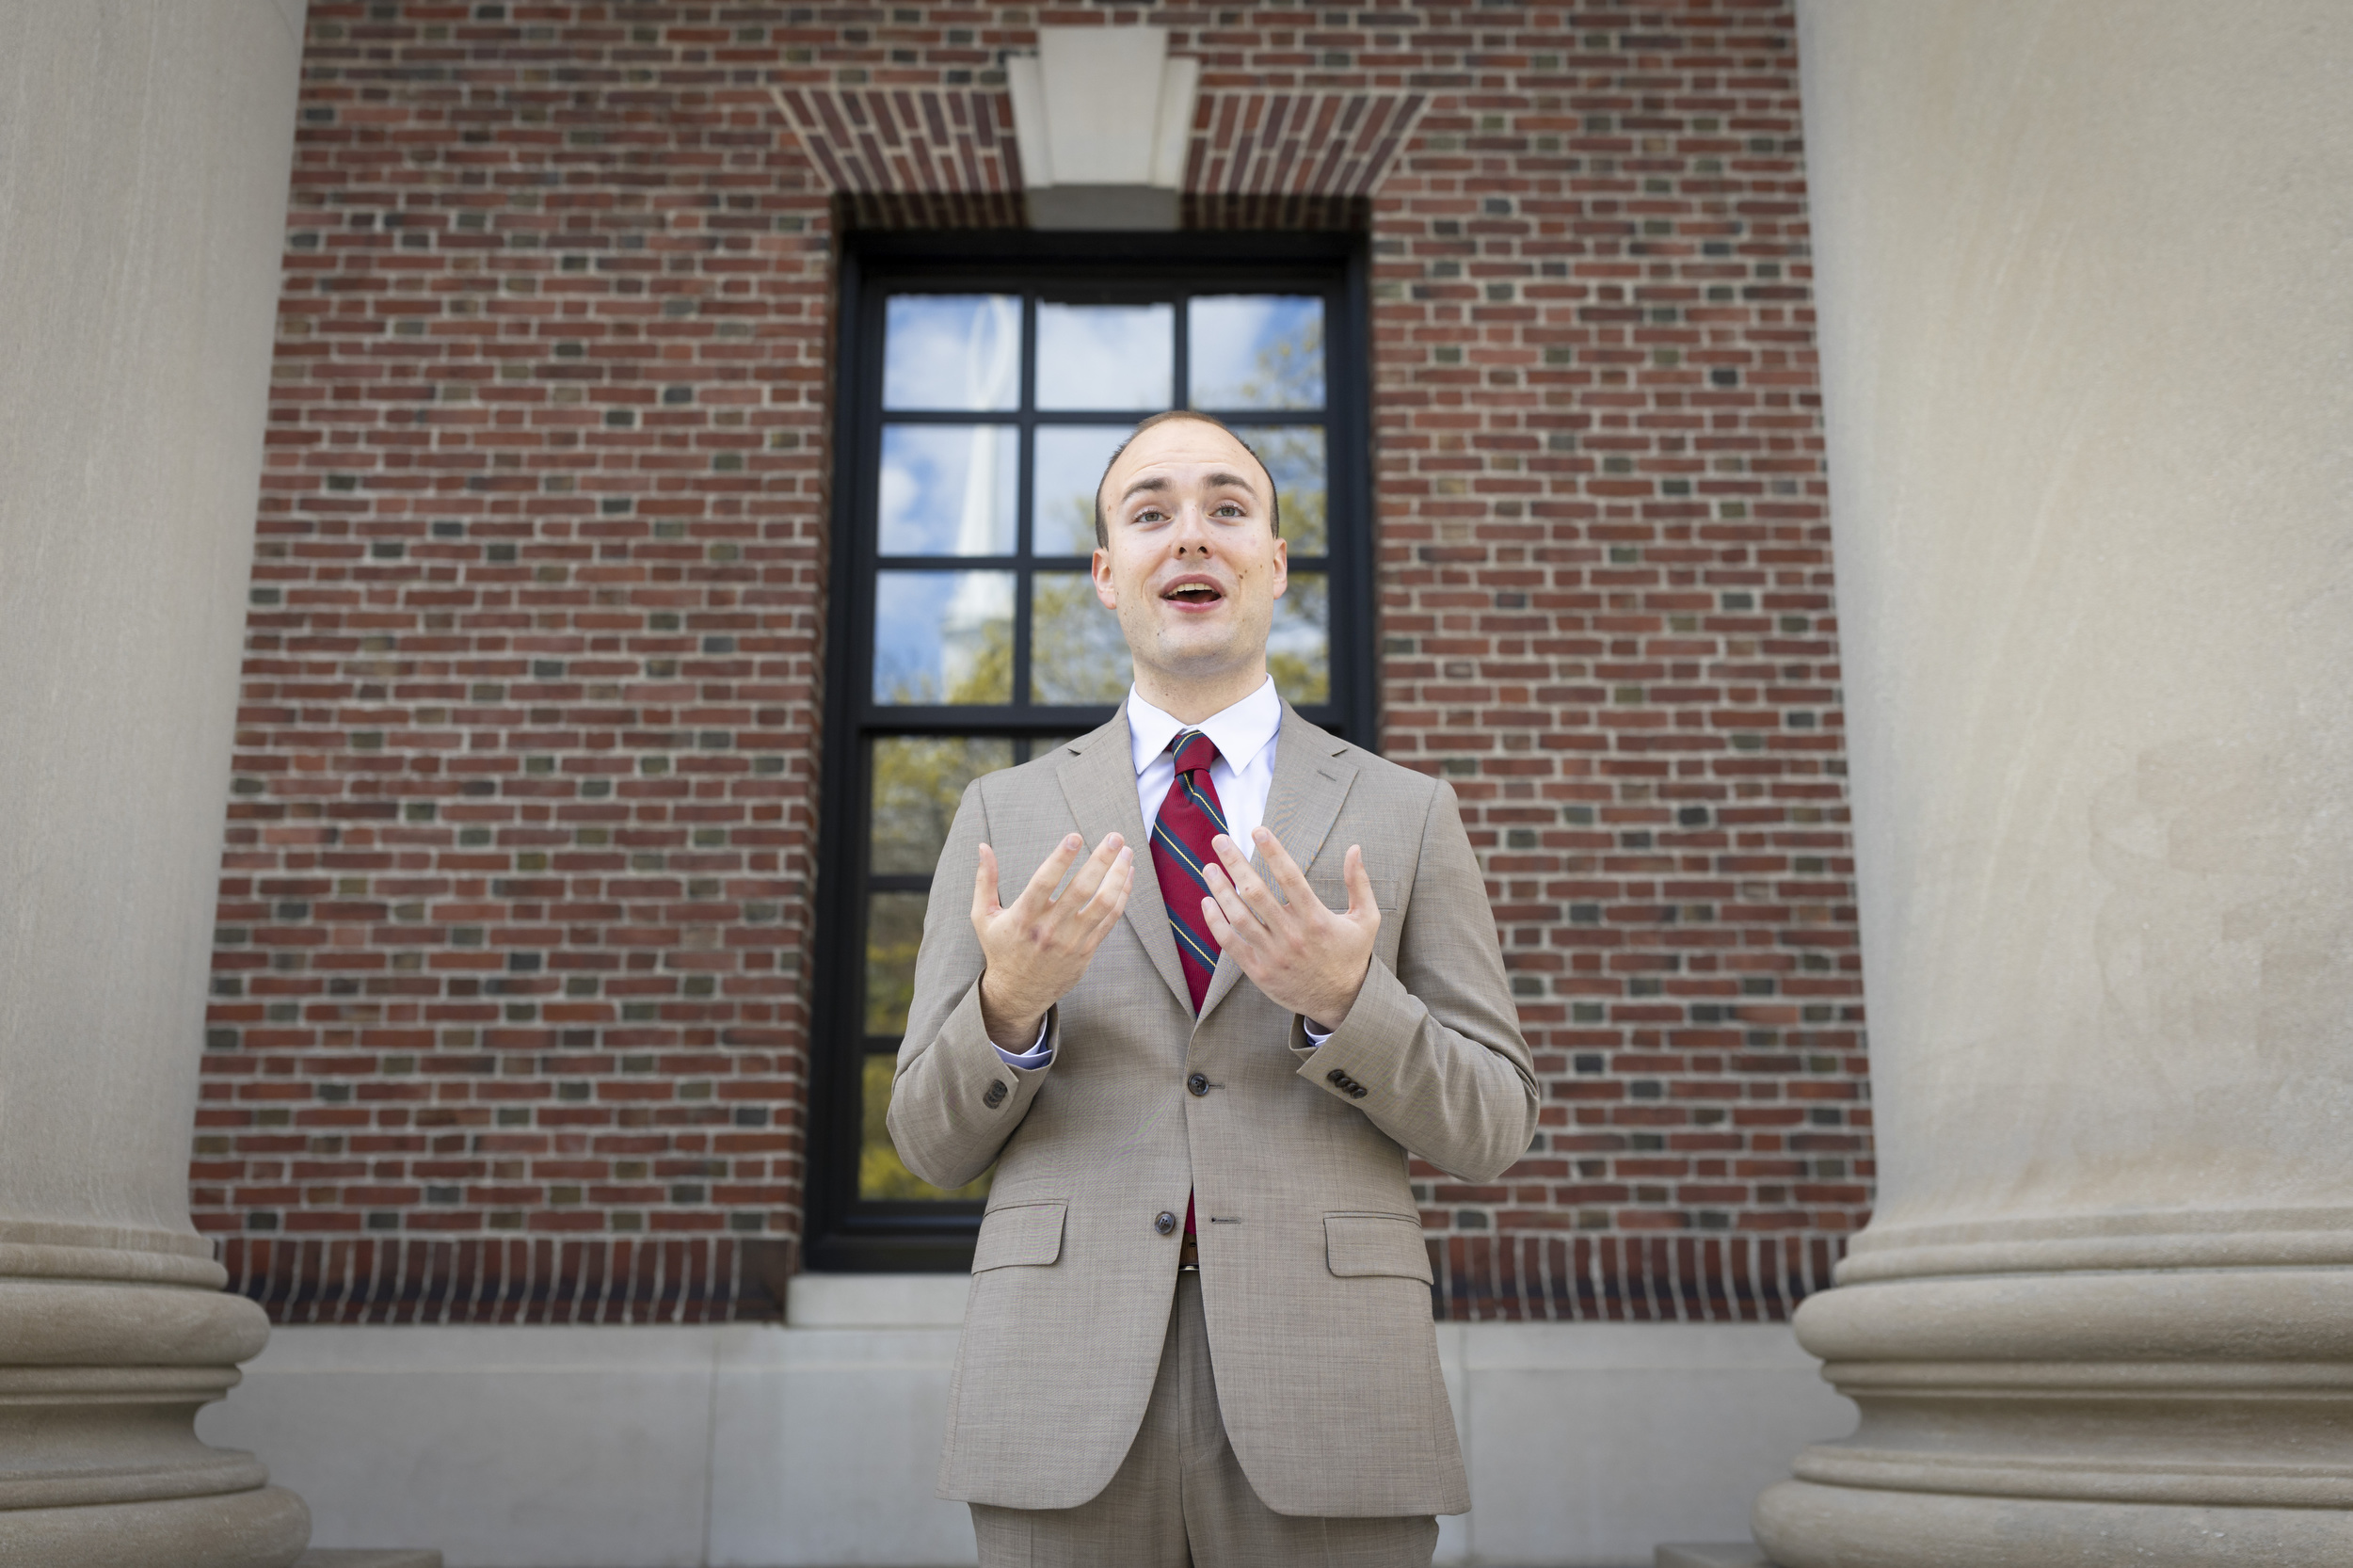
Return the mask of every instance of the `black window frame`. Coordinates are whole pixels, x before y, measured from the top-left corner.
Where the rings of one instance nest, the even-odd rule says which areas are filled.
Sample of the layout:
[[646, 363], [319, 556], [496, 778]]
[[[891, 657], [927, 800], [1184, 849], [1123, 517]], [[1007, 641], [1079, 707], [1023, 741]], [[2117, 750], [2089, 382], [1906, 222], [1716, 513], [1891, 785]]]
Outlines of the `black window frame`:
[[[1048, 290], [1060, 300], [1125, 300], [1153, 291], [1322, 294], [1324, 324], [1330, 702], [1300, 712], [1360, 745], [1374, 744], [1377, 711], [1375, 524], [1370, 483], [1369, 253], [1362, 232], [1062, 232], [1009, 231], [851, 231], [838, 254], [831, 518], [822, 768], [804, 1148], [803, 1267], [823, 1272], [959, 1272], [969, 1268], [983, 1201], [880, 1202], [857, 1197], [865, 1014], [862, 938], [868, 878], [869, 738], [883, 733], [1032, 736], [1082, 733], [1109, 720], [1115, 706], [1035, 708], [1032, 717], [966, 706], [878, 708], [872, 700], [872, 636], [878, 541], [861, 520], [872, 516], [880, 444], [884, 299], [892, 292], [986, 293]], [[1070, 420], [1027, 410], [977, 418], [1022, 426]], [[1025, 622], [1030, 583], [1017, 579], [1016, 628]], [[1027, 691], [1025, 659], [1015, 671], [1016, 697]]]

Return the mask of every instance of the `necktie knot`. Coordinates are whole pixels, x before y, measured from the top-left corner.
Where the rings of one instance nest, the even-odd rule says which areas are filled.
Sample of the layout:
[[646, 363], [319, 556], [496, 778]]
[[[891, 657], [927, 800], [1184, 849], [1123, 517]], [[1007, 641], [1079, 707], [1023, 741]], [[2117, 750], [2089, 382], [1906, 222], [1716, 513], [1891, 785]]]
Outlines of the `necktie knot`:
[[1175, 770], [1180, 775], [1198, 772], [1206, 773], [1217, 756], [1216, 744], [1204, 733], [1196, 730], [1185, 730], [1171, 739], [1170, 748], [1175, 754]]

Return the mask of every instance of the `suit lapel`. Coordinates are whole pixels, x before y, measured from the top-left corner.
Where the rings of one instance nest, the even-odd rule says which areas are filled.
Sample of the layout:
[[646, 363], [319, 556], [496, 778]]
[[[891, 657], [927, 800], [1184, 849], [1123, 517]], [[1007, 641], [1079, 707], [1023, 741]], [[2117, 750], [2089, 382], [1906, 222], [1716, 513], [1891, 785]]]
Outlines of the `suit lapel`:
[[[1310, 872], [1357, 773], [1356, 766], [1345, 760], [1346, 744], [1305, 720], [1286, 700], [1264, 823], [1305, 872]], [[1241, 967], [1229, 952], [1222, 954], [1203, 1001], [1199, 1018], [1205, 1020], [1241, 978]], [[1262, 856], [1253, 851], [1252, 867], [1271, 882]]]
[[1109, 724], [1069, 744], [1055, 773], [1089, 850], [1110, 832], [1118, 831], [1135, 855], [1133, 884], [1125, 914], [1155, 967], [1182, 1007], [1191, 1012], [1191, 1000], [1151, 858], [1150, 841], [1141, 816], [1125, 705]]

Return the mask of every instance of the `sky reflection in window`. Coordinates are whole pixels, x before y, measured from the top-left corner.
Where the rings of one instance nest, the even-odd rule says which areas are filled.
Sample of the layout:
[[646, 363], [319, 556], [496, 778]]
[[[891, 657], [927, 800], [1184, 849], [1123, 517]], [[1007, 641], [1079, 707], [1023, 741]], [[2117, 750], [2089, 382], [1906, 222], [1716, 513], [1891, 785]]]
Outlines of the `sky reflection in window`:
[[1128, 427], [1107, 425], [1040, 425], [1035, 434], [1032, 502], [1033, 550], [1040, 554], [1088, 554], [1096, 548], [1093, 520], [1094, 494], [1114, 451], [1130, 434]]
[[886, 309], [883, 406], [888, 410], [1012, 410], [1019, 405], [1020, 300], [1017, 296], [900, 295], [888, 297]]
[[1018, 430], [1014, 425], [888, 425], [883, 432], [879, 490], [879, 547], [883, 555], [1007, 555], [1015, 551], [1018, 474]]
[[1188, 304], [1189, 406], [1205, 409], [1317, 408], [1324, 404], [1323, 301], [1319, 296], [1195, 296]]
[[1040, 409], [1158, 411], [1171, 406], [1174, 376], [1174, 307], [1168, 302], [1139, 305], [1080, 305], [1040, 303], [1037, 325], [1036, 405]]
[[893, 571], [881, 572], [876, 583], [873, 700], [888, 705], [1000, 704], [1012, 701], [1012, 631], [1015, 575], [1001, 571]]

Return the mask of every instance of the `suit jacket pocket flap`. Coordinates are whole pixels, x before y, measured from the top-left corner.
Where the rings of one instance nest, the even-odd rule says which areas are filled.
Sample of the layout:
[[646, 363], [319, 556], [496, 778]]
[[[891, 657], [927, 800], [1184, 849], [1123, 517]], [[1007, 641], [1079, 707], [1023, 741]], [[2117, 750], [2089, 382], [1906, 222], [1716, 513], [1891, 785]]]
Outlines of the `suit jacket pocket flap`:
[[1066, 1208], [1064, 1202], [1010, 1205], [985, 1213], [978, 1236], [972, 1268], [974, 1273], [1002, 1267], [1054, 1264], [1059, 1257]]
[[1432, 1283], [1433, 1275], [1419, 1219], [1378, 1214], [1333, 1214], [1325, 1216], [1328, 1270], [1336, 1276], [1399, 1276]]

